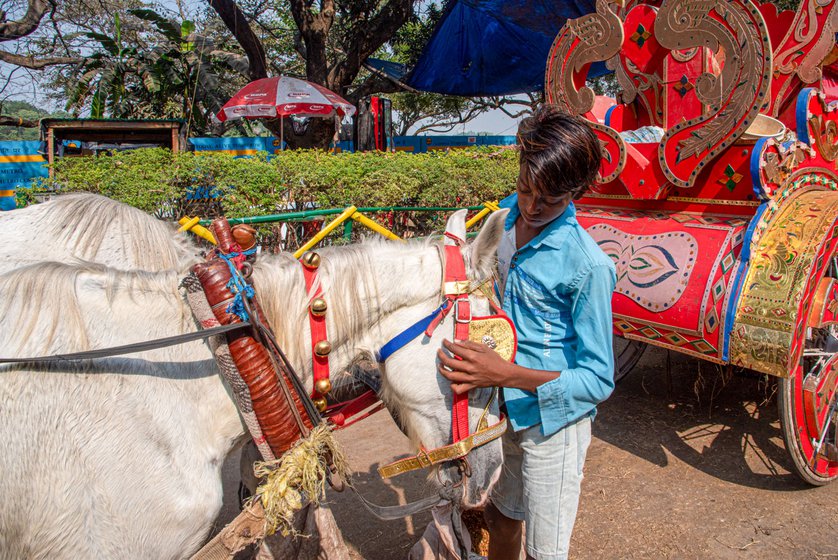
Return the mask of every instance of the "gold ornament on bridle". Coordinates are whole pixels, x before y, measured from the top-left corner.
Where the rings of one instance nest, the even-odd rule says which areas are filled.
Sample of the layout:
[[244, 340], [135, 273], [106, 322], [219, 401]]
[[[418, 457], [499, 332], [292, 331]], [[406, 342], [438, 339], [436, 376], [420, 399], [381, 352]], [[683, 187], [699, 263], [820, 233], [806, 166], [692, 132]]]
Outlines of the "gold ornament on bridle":
[[315, 344], [314, 349], [315, 354], [320, 357], [325, 357], [329, 355], [332, 349], [331, 343], [327, 340], [321, 340]]
[[332, 385], [329, 379], [320, 379], [315, 383], [315, 387], [316, 391], [322, 395], [325, 395], [331, 391]]
[[310, 269], [316, 269], [320, 266], [321, 262], [321, 258], [319, 254], [315, 252], [311, 251], [305, 253], [302, 258], [302, 262], [304, 266]]
[[310, 307], [310, 311], [313, 315], [318, 316], [325, 316], [327, 309], [327, 304], [325, 300], [321, 298], [316, 298], [311, 301]]
[[322, 412], [326, 410], [327, 406], [327, 402], [325, 398], [323, 397], [319, 397], [321, 398], [313, 399], [313, 404], [315, 405], [319, 412]]

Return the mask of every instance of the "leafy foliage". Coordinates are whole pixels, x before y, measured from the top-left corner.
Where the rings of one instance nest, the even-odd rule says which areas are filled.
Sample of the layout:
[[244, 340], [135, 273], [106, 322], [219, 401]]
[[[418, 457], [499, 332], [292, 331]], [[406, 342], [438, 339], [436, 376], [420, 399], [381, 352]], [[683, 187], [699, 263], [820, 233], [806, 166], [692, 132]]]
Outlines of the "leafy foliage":
[[73, 84], [66, 107], [77, 113], [89, 106], [91, 118], [181, 118], [189, 121], [191, 130], [201, 132], [208, 128], [211, 114], [217, 111], [230, 95], [220, 76], [229, 70], [233, 60], [228, 56], [216, 56], [214, 42], [205, 36], [195, 33], [195, 23], [189, 20], [175, 22], [152, 10], [143, 8], [128, 10], [127, 14], [136, 25], [146, 26], [146, 30], [139, 37], [143, 42], [126, 43], [123, 39], [123, 23], [119, 14], [115, 13], [112, 34], [90, 31], [85, 35], [96, 43], [96, 48], [81, 64], [73, 69]]
[[[360, 206], [469, 206], [504, 197], [514, 190], [518, 169], [517, 152], [504, 148], [483, 147], [422, 154], [390, 153], [379, 152], [332, 154], [319, 150], [290, 150], [267, 159], [264, 153], [251, 159], [235, 158], [226, 154], [176, 153], [160, 148], [136, 150], [105, 156], [58, 159], [54, 165], [55, 177], [45, 184], [52, 190], [96, 192], [147, 211], [174, 217], [198, 213], [205, 217], [222, 214], [229, 216], [256, 216], [315, 206], [322, 208], [345, 207], [354, 204]], [[197, 195], [205, 197], [203, 202], [189, 200]]]

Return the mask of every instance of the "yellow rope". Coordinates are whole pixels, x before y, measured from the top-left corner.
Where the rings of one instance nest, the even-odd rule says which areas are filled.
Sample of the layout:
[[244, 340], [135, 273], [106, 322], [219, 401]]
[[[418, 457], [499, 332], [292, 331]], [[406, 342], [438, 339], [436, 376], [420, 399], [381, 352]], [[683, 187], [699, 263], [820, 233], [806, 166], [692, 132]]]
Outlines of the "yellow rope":
[[348, 464], [334, 437], [331, 427], [324, 423], [311, 430], [309, 436], [299, 441], [279, 459], [269, 462], [258, 462], [254, 464], [254, 474], [265, 481], [257, 488], [256, 495], [251, 499], [259, 499], [264, 507], [267, 523], [267, 533], [272, 534], [279, 530], [283, 536], [296, 533], [293, 524], [293, 515], [309, 502], [318, 506], [325, 497], [325, 488], [329, 459], [336, 469], [336, 475], [343, 479], [347, 479], [349, 475]]

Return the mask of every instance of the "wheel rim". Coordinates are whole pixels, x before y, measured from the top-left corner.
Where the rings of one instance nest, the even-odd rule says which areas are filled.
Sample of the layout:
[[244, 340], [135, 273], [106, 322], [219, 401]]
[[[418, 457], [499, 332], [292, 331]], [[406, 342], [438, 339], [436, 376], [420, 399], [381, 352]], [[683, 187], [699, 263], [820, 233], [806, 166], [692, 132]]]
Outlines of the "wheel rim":
[[[781, 380], [780, 411], [786, 445], [798, 473], [808, 483], [818, 485], [824, 484], [838, 477], [838, 326], [833, 324], [826, 327], [809, 329], [805, 347], [795, 369], [788, 378]], [[824, 278], [838, 278], [838, 258], [833, 256], [827, 269], [822, 272]]]
[[614, 382], [618, 382], [626, 376], [636, 365], [644, 353], [648, 345], [639, 341], [630, 340], [615, 336], [613, 341], [614, 347], [615, 362], [614, 367]]

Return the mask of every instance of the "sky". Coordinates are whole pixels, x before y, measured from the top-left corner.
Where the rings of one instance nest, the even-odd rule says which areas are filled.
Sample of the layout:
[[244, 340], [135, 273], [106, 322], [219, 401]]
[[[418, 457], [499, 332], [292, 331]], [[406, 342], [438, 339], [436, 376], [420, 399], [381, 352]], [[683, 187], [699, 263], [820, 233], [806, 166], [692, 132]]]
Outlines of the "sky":
[[[518, 123], [522, 117], [517, 119], [513, 119], [500, 110], [493, 110], [480, 115], [466, 124], [457, 126], [445, 135], [470, 135], [483, 133], [487, 133], [491, 135], [515, 135]], [[441, 133], [425, 133], [437, 135]], [[415, 130], [408, 131], [412, 134]]]

